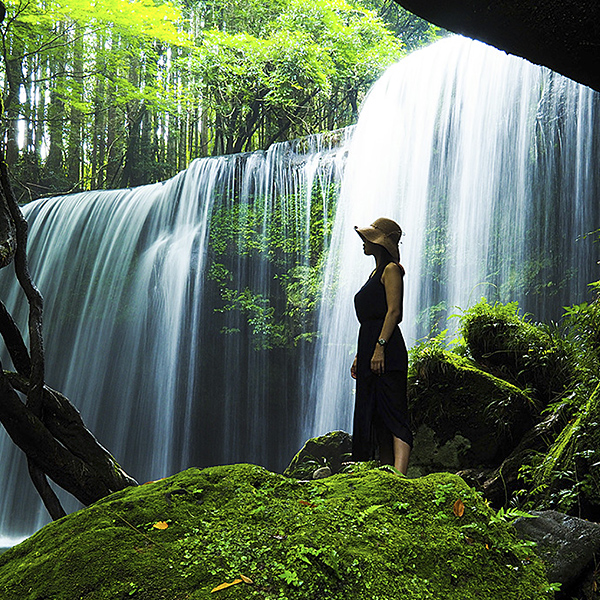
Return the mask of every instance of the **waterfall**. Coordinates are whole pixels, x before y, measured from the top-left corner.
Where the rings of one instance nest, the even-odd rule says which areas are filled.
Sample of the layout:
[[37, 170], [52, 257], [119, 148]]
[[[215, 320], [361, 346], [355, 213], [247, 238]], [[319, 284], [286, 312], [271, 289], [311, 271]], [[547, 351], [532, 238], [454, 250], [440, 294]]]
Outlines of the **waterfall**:
[[401, 328], [409, 346], [421, 337], [446, 327], [447, 317], [469, 307], [483, 296], [492, 301], [518, 301], [523, 310], [541, 320], [558, 319], [567, 305], [588, 300], [586, 285], [599, 278], [592, 232], [600, 227], [600, 177], [595, 167], [600, 159], [600, 95], [553, 72], [478, 42], [452, 36], [409, 56], [390, 68], [373, 87], [365, 101], [349, 147], [325, 277], [328, 301], [323, 303], [319, 323], [320, 337], [313, 369], [313, 396], [316, 400], [312, 433], [317, 435], [335, 428], [350, 430], [353, 407], [353, 383], [348, 373], [355, 351], [357, 328], [352, 299], [373, 268], [372, 260], [362, 256], [362, 244], [352, 227], [368, 225], [381, 215], [395, 219], [404, 230], [400, 257], [406, 269], [404, 316]]
[[[184, 172], [164, 183], [128, 190], [90, 192], [41, 200], [23, 207], [29, 223], [29, 262], [33, 278], [45, 297], [46, 372], [48, 385], [63, 392], [79, 408], [86, 424], [132, 476], [142, 481], [164, 477], [188, 467], [251, 461], [281, 471], [302, 442], [301, 403], [306, 400], [297, 391], [310, 364], [309, 342], [283, 339], [281, 324], [274, 321], [273, 312], [286, 302], [285, 285], [302, 298], [309, 296], [310, 275], [314, 270], [314, 223], [326, 231], [338, 191], [342, 157], [333, 148], [343, 142], [344, 132], [327, 136], [274, 145], [269, 151], [197, 160]], [[0, 435], [0, 535], [25, 536], [48, 519], [28, 480], [24, 457], [1, 430]], [[27, 307], [11, 273], [2, 273], [3, 299], [19, 323], [26, 323]], [[73, 510], [76, 503], [66, 498], [66, 508]], [[5, 369], [11, 360], [2, 356]]]
[[[358, 328], [351, 299], [373, 268], [353, 228], [385, 215], [398, 221], [405, 232], [400, 252], [407, 272], [403, 332], [409, 343], [445, 325], [445, 318], [485, 296], [492, 300], [516, 300], [539, 319], [559, 318], [563, 306], [585, 300], [586, 284], [597, 278], [592, 231], [599, 228], [600, 178], [593, 167], [600, 156], [598, 94], [551, 72], [476, 42], [453, 36], [409, 56], [390, 68], [367, 95], [357, 126], [349, 133], [277, 145], [265, 152], [196, 160], [186, 171], [165, 183], [129, 190], [90, 192], [37, 201], [24, 208], [30, 225], [30, 269], [45, 298], [45, 330], [48, 384], [66, 394], [81, 411], [85, 422], [130, 474], [143, 481], [165, 476], [187, 467], [233, 462], [255, 462], [280, 471], [306, 437], [339, 428], [350, 429], [353, 387], [349, 374]], [[0, 540], [29, 534], [48, 519], [29, 482], [21, 453], [0, 430]], [[26, 321], [26, 306], [8, 274], [1, 273], [2, 298], [21, 324]], [[320, 302], [317, 322], [312, 307]]]

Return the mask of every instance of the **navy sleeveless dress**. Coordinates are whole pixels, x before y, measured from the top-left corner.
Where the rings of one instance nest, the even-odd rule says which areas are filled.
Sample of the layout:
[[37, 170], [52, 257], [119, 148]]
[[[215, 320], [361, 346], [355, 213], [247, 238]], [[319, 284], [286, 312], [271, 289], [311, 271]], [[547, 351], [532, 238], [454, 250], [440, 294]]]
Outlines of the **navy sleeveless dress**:
[[375, 375], [370, 368], [370, 361], [379, 338], [387, 310], [387, 303], [384, 285], [380, 282], [383, 271], [387, 265], [381, 265], [367, 281], [354, 298], [356, 313], [360, 326], [358, 341], [355, 408], [353, 430], [353, 461], [379, 460], [384, 463], [393, 463], [393, 435], [404, 441], [412, 447], [413, 437], [409, 425], [406, 393], [407, 389], [408, 354], [400, 329], [396, 327], [385, 347], [384, 374]]

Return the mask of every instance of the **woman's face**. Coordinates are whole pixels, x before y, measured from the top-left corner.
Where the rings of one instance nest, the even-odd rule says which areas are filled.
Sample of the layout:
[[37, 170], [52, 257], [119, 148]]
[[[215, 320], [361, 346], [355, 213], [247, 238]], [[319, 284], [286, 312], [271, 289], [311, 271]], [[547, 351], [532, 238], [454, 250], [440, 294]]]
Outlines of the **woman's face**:
[[363, 250], [365, 255], [374, 255], [375, 249], [375, 244], [367, 240], [363, 240]]

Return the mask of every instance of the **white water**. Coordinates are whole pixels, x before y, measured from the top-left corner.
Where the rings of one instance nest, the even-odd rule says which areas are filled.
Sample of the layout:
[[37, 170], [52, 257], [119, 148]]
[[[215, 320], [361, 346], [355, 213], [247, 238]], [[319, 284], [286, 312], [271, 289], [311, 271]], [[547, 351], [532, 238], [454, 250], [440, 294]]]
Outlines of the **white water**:
[[[24, 207], [30, 225], [29, 246], [31, 274], [45, 297], [46, 372], [48, 385], [65, 393], [81, 412], [86, 424], [132, 476], [144, 481], [163, 477], [188, 467], [233, 462], [254, 462], [282, 470], [301, 442], [301, 424], [297, 417], [300, 372], [307, 370], [306, 344], [300, 344], [292, 359], [284, 349], [254, 351], [253, 346], [269, 344], [270, 331], [248, 326], [247, 315], [235, 311], [215, 312], [215, 308], [237, 301], [221, 298], [221, 287], [250, 292], [273, 306], [282, 294], [278, 275], [306, 267], [311, 204], [318, 199], [325, 224], [330, 210], [312, 190], [336, 187], [341, 167], [335, 154], [316, 138], [307, 140], [308, 153], [298, 152], [293, 144], [278, 144], [267, 152], [198, 160], [171, 181], [129, 190], [84, 193], [38, 201]], [[22, 454], [2, 431], [0, 435], [0, 532], [4, 535], [25, 535], [48, 520], [29, 481]], [[3, 299], [19, 323], [26, 323], [26, 306], [7, 269], [3, 281]], [[298, 252], [262, 247], [278, 226], [292, 228], [287, 238], [295, 240]], [[216, 282], [212, 271], [221, 266], [230, 272]], [[261, 247], [250, 247], [245, 235], [251, 230], [250, 242]], [[75, 508], [74, 502], [67, 500], [67, 510]]]
[[441, 328], [446, 327], [445, 316], [475, 303], [481, 296], [505, 302], [515, 300], [540, 318], [558, 318], [562, 306], [585, 299], [585, 285], [598, 277], [591, 240], [582, 237], [599, 226], [598, 203], [600, 180], [594, 173], [593, 134], [598, 135], [598, 94], [561, 76], [477, 42], [453, 36], [415, 53], [391, 67], [374, 86], [364, 104], [350, 146], [334, 227], [327, 271], [328, 302], [323, 305], [318, 329], [323, 333], [313, 369], [313, 392], [317, 401], [312, 434], [320, 434], [336, 428], [351, 429], [353, 384], [348, 371], [354, 355], [357, 326], [352, 299], [374, 266], [362, 253], [362, 244], [352, 226], [365, 226], [381, 215], [395, 219], [404, 230], [400, 255], [406, 269], [403, 332], [409, 345], [429, 332], [436, 319], [428, 319], [429, 307], [440, 306]]
[[[165, 183], [132, 190], [88, 193], [37, 202], [29, 206], [31, 270], [46, 299], [47, 376], [49, 384], [66, 393], [80, 409], [87, 424], [132, 475], [142, 480], [155, 479], [189, 466], [244, 461], [281, 469], [306, 436], [350, 426], [353, 390], [349, 372], [358, 327], [351, 299], [372, 268], [353, 229], [383, 215], [396, 219], [406, 232], [400, 252], [407, 271], [403, 331], [409, 343], [428, 332], [431, 324], [485, 296], [506, 301], [515, 299], [541, 319], [560, 315], [560, 307], [583, 299], [586, 284], [597, 277], [591, 239], [582, 235], [600, 226], [597, 202], [600, 184], [593, 165], [598, 158], [598, 95], [561, 77], [476, 42], [453, 37], [414, 54], [392, 67], [372, 89], [350, 143], [337, 152], [317, 147], [306, 156], [285, 143], [263, 153], [195, 161], [186, 172]], [[254, 351], [254, 344], [268, 341], [274, 330], [256, 328], [252, 313], [213, 311], [222, 304], [220, 285], [255, 293], [250, 303], [282, 304], [281, 276], [296, 267], [309, 268], [312, 185], [333, 186], [347, 161], [331, 242], [317, 344], [300, 343], [295, 351]], [[0, 533], [5, 536], [26, 535], [47, 519], [32, 489], [19, 453], [4, 434], [0, 435]], [[302, 249], [288, 254], [264, 241], [278, 227]], [[24, 323], [26, 312], [16, 289], [2, 289], [2, 298]], [[239, 207], [238, 220], [222, 225], [219, 211]], [[248, 254], [247, 231], [257, 230], [262, 241]], [[222, 261], [230, 273], [220, 280], [210, 269]], [[215, 243], [226, 237], [229, 243], [217, 252]], [[310, 295], [301, 284], [298, 298]], [[327, 205], [318, 208], [327, 222]]]

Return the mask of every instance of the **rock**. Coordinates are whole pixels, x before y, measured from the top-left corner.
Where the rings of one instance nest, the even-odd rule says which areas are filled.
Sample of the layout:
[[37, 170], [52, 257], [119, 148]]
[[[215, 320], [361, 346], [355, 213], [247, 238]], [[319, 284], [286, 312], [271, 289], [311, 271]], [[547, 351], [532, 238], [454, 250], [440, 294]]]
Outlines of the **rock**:
[[[551, 600], [542, 561], [517, 539], [512, 526], [491, 518], [493, 513], [473, 490], [455, 475], [437, 474], [413, 480], [376, 468], [357, 474], [343, 473], [317, 481], [297, 481], [252, 465], [230, 465], [205, 469], [191, 469], [167, 479], [117, 492], [93, 505], [50, 524], [0, 556], [0, 599], [5, 600], [43, 599], [62, 600], [90, 600], [123, 599], [156, 600], [226, 598], [236, 600], [251, 598], [301, 600], [320, 598], [331, 600], [476, 600]], [[234, 582], [227, 589], [211, 594], [221, 584]], [[455, 511], [459, 498], [465, 513]]]
[[549, 581], [561, 583], [565, 587], [569, 586], [581, 578], [587, 568], [594, 560], [594, 555], [600, 548], [600, 525], [555, 511], [534, 511], [530, 513], [537, 518], [521, 518], [516, 520], [514, 524], [519, 535], [524, 539], [536, 542], [537, 546], [536, 552], [545, 561]]
[[316, 470], [326, 466], [330, 468], [332, 474], [338, 473], [342, 468], [342, 463], [350, 459], [352, 448], [352, 436], [344, 431], [334, 431], [322, 436], [309, 439], [293, 459], [284, 472], [285, 476], [300, 479], [311, 479]]
[[516, 305], [493, 306], [482, 300], [476, 305], [470, 308], [461, 319], [461, 330], [469, 353], [477, 363], [490, 370], [492, 374], [515, 384], [522, 388], [530, 388], [543, 406], [563, 392], [573, 374], [569, 355], [559, 343], [544, 329], [529, 321], [527, 317], [519, 315]]
[[435, 431], [426, 425], [421, 425], [414, 436], [414, 443], [409, 466], [408, 477], [419, 477], [431, 473], [442, 471], [456, 471], [464, 467], [464, 456], [471, 447], [471, 442], [466, 438], [458, 434], [442, 443], [438, 441]]
[[318, 469], [313, 472], [312, 478], [313, 480], [326, 478], [332, 475], [332, 473], [331, 469], [327, 466]]
[[413, 356], [409, 374], [409, 404], [413, 423], [417, 428], [411, 462], [412, 472], [416, 474], [430, 473], [439, 470], [456, 470], [498, 466], [502, 461], [516, 446], [531, 424], [530, 412], [531, 402], [527, 395], [517, 387], [479, 369], [470, 361], [451, 352], [434, 347], [426, 347]]

